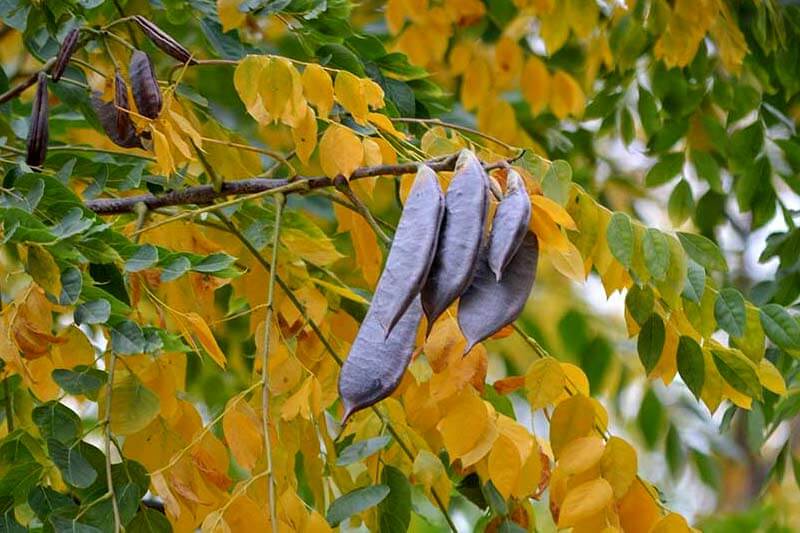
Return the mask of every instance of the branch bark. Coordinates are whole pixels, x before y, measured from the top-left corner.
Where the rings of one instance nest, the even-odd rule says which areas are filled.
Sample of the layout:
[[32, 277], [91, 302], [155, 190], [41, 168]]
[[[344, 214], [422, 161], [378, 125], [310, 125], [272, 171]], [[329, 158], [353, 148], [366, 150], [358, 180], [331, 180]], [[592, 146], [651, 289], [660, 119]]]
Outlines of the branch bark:
[[[325, 176], [307, 177], [297, 176], [289, 179], [279, 178], [255, 178], [223, 182], [217, 192], [212, 184], [195, 186], [159, 195], [145, 194], [120, 198], [105, 198], [87, 201], [85, 206], [99, 215], [110, 215], [134, 212], [137, 204], [142, 203], [152, 210], [169, 206], [190, 204], [203, 205], [211, 204], [218, 198], [262, 193], [281, 187], [284, 194], [299, 193], [322, 188], [333, 187], [335, 180]], [[350, 178], [351, 181], [363, 178], [385, 175], [399, 175], [415, 173], [420, 164], [426, 164], [435, 171], [453, 171], [458, 154], [454, 154], [444, 158], [419, 162], [359, 167]], [[513, 158], [494, 163], [483, 165], [487, 171], [504, 167], [519, 158], [521, 154]]]

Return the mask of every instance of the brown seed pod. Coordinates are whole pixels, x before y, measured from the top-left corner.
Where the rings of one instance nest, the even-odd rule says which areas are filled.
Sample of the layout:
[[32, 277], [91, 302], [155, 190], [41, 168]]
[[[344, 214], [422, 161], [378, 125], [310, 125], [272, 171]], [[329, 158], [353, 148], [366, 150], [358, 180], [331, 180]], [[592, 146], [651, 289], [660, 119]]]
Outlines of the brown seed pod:
[[57, 55], [56, 60], [50, 72], [53, 81], [58, 82], [63, 74], [64, 71], [77, 47], [80, 30], [79, 28], [73, 28], [67, 35], [62, 43]]
[[153, 119], [157, 118], [161, 110], [163, 103], [161, 92], [158, 83], [150, 58], [143, 51], [135, 50], [131, 57], [129, 71], [133, 96], [138, 110], [140, 114], [148, 118]]
[[107, 135], [116, 144], [125, 148], [141, 147], [141, 143], [128, 111], [130, 110], [127, 86], [119, 71], [115, 71], [114, 101], [110, 102], [102, 102], [99, 93], [95, 93], [92, 97], [92, 104]]
[[46, 158], [47, 148], [49, 139], [47, 74], [41, 71], [38, 75], [37, 88], [33, 103], [30, 125], [27, 141], [27, 151], [26, 162], [29, 166], [36, 167], [40, 167], [44, 162]]
[[399, 319], [420, 291], [428, 275], [435, 253], [441, 224], [444, 213], [444, 198], [435, 172], [426, 166], [420, 166], [407, 199], [386, 261], [386, 265], [379, 281], [371, 304], [377, 319], [384, 326], [385, 336], [389, 335]]
[[341, 369], [339, 377], [339, 390], [345, 409], [343, 423], [355, 412], [374, 404], [390, 395], [398, 386], [413, 354], [417, 332], [422, 316], [422, 309], [419, 297], [415, 297], [390, 334], [386, 337], [384, 330], [372, 308], [368, 312], [359, 330], [350, 352]]
[[519, 249], [507, 266], [502, 279], [498, 282], [488, 262], [488, 248], [482, 255], [478, 270], [469, 288], [460, 298], [458, 312], [458, 323], [467, 341], [465, 354], [477, 343], [487, 338], [515, 320], [522, 312], [535, 280], [538, 257], [538, 240], [534, 233], [527, 231]]
[[492, 223], [492, 228], [489, 240], [489, 264], [496, 277], [497, 282], [501, 280], [504, 270], [519, 248], [527, 232], [531, 214], [531, 205], [523, 180], [515, 170], [509, 170], [507, 180], [507, 190], [495, 213]]
[[190, 52], [174, 38], [165, 32], [150, 20], [140, 15], [132, 17], [152, 43], [164, 52], [182, 63], [194, 64], [198, 63], [192, 57]]
[[428, 320], [428, 334], [436, 320], [468, 287], [475, 273], [483, 239], [484, 225], [488, 210], [488, 178], [475, 154], [465, 149], [459, 156], [456, 164], [454, 176], [447, 190], [445, 201], [445, 213], [436, 254], [428, 279], [422, 291], [422, 304]]

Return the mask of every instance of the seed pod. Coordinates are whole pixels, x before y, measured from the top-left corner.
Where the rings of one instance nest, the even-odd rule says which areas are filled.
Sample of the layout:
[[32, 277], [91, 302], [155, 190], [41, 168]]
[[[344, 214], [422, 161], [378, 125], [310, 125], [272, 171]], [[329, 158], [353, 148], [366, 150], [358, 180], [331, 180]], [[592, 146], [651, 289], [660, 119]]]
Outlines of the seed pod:
[[506, 267], [518, 250], [527, 232], [531, 213], [531, 204], [522, 179], [516, 171], [509, 169], [507, 181], [507, 190], [494, 215], [490, 237], [488, 254], [490, 267], [499, 283]]
[[422, 291], [422, 305], [428, 320], [428, 334], [436, 320], [468, 287], [476, 271], [488, 207], [488, 178], [479, 161], [472, 152], [465, 150], [459, 155], [454, 176], [447, 190], [445, 201], [445, 213], [436, 254], [428, 279]]
[[38, 75], [37, 88], [33, 104], [30, 126], [27, 141], [27, 150], [26, 163], [30, 166], [35, 167], [39, 167], [45, 162], [49, 138], [48, 115], [48, 103], [47, 74], [41, 71]]
[[80, 28], [73, 28], [67, 35], [62, 43], [57, 55], [56, 60], [50, 72], [53, 81], [58, 82], [63, 74], [64, 71], [69, 62], [71, 57], [76, 49], [80, 32]]
[[125, 148], [142, 147], [129, 113], [129, 103], [127, 86], [119, 71], [115, 71], [114, 101], [105, 103], [101, 101], [99, 93], [95, 93], [92, 97], [92, 104], [101, 124], [109, 138], [116, 144]]
[[538, 258], [538, 241], [534, 233], [527, 231], [519, 249], [507, 266], [501, 281], [497, 281], [489, 265], [487, 252], [482, 255], [480, 265], [471, 285], [461, 297], [458, 310], [458, 323], [467, 341], [465, 354], [477, 343], [487, 338], [515, 320], [521, 314], [534, 283]]
[[129, 72], [134, 100], [140, 114], [148, 118], [153, 119], [157, 118], [162, 108], [162, 97], [156, 76], [150, 58], [143, 51], [135, 50], [131, 57]]
[[420, 291], [428, 275], [435, 253], [441, 224], [444, 213], [444, 198], [435, 172], [426, 166], [421, 166], [418, 172], [405, 204], [389, 253], [384, 270], [378, 283], [371, 305], [377, 319], [384, 326], [385, 336], [389, 335], [397, 322]]
[[197, 62], [192, 58], [191, 54], [187, 49], [171, 36], [165, 32], [150, 20], [140, 15], [132, 17], [152, 43], [164, 52], [182, 63], [196, 64]]
[[345, 409], [343, 421], [347, 420], [353, 413], [374, 404], [390, 395], [398, 386], [413, 353], [418, 328], [421, 321], [422, 311], [419, 296], [413, 300], [388, 337], [386, 335], [372, 307], [367, 314], [340, 372], [339, 381], [339, 390]]

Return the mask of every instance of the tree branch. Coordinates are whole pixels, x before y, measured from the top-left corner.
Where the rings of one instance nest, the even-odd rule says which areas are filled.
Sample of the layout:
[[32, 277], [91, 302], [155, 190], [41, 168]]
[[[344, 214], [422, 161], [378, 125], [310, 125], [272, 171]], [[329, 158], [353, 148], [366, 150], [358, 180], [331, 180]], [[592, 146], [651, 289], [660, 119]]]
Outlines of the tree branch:
[[[213, 185], [194, 186], [160, 195], [145, 194], [120, 198], [103, 198], [86, 202], [86, 207], [100, 215], [120, 214], [133, 212], [135, 204], [144, 203], [150, 210], [174, 205], [195, 204], [211, 204], [216, 199], [223, 197], [264, 193], [281, 186], [281, 192], [286, 194], [330, 187], [334, 187], [334, 179], [325, 176], [299, 177], [289, 179], [281, 178], [255, 178], [223, 182], [218, 192]], [[350, 181], [363, 178], [390, 175], [396, 176], [415, 173], [420, 164], [425, 164], [437, 172], [454, 170], [457, 153], [442, 159], [387, 165], [366, 166], [357, 168], [351, 176]], [[501, 168], [513, 162], [521, 156], [497, 162], [483, 165], [487, 171]]]

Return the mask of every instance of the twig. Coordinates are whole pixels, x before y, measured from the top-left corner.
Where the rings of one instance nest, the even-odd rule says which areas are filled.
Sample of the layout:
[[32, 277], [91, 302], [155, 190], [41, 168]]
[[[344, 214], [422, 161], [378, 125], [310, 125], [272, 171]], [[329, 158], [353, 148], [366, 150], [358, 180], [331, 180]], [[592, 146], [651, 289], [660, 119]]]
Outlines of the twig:
[[112, 404], [114, 375], [116, 364], [116, 353], [112, 350], [110, 354], [108, 390], [106, 400], [106, 408], [104, 424], [105, 446], [105, 460], [106, 478], [108, 486], [108, 493], [111, 498], [114, 521], [114, 532], [119, 533], [121, 530], [121, 519], [114, 488], [113, 481], [111, 459], [111, 446], [112, 442], [111, 427]]
[[266, 316], [264, 324], [264, 332], [262, 362], [262, 424], [266, 457], [267, 461], [268, 495], [270, 526], [271, 531], [276, 531], [277, 514], [275, 494], [276, 490], [274, 477], [272, 469], [272, 457], [268, 418], [270, 401], [270, 387], [268, 367], [268, 362], [274, 295], [274, 289], [277, 272], [277, 263], [282, 212], [284, 203], [283, 194], [275, 195], [275, 217], [273, 233], [272, 256], [268, 290]]
[[336, 188], [349, 199], [355, 209], [367, 222], [376, 234], [384, 244], [388, 244], [392, 241], [383, 231], [368, 208], [354, 192], [346, 179], [342, 176], [338, 176], [334, 181]]
[[456, 124], [445, 122], [439, 119], [412, 118], [408, 117], [399, 117], [390, 119], [394, 122], [428, 124], [438, 126], [459, 131], [480, 137], [496, 144], [512, 152], [518, 152], [519, 148], [511, 145], [491, 135], [482, 132], [473, 128]]
[[31, 74], [29, 78], [14, 87], [11, 88], [0, 96], [0, 105], [18, 96], [28, 88], [35, 84], [38, 78], [38, 74], [41, 72], [49, 72], [55, 62], [56, 58], [54, 57], [43, 64], [40, 69]]
[[[275, 178], [255, 178], [223, 182], [218, 191], [211, 185], [194, 186], [160, 195], [145, 194], [120, 198], [105, 198], [88, 201], [85, 205], [89, 209], [100, 215], [122, 214], [132, 212], [134, 204], [142, 202], [151, 210], [168, 206], [190, 204], [200, 205], [211, 204], [215, 199], [230, 196], [265, 194], [279, 192], [286, 194], [302, 192], [333, 186], [334, 180], [326, 176], [306, 177], [297, 176], [293, 179]], [[457, 157], [457, 153], [442, 159], [431, 160], [421, 163], [415, 162], [387, 165], [366, 166], [357, 168], [351, 176], [350, 181], [365, 178], [386, 175], [396, 176], [416, 173], [419, 164], [426, 164], [436, 172], [453, 170]], [[483, 166], [488, 171], [501, 168], [517, 159], [513, 158]], [[193, 216], [199, 212], [195, 211], [185, 216]], [[91, 148], [89, 147], [72, 147], [77, 148]]]

